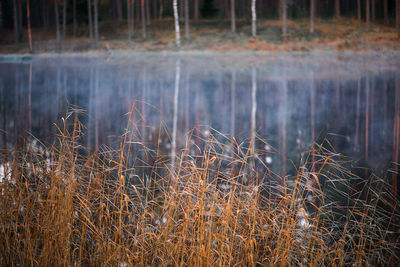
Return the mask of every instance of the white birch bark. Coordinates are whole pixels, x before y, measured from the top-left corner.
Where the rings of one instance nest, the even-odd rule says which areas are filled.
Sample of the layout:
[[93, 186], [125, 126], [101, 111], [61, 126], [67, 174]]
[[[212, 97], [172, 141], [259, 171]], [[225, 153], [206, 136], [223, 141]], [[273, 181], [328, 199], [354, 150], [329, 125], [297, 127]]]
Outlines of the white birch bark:
[[256, 37], [256, 0], [252, 0], [251, 4], [252, 20], [252, 36], [255, 37]]
[[178, 10], [178, 5], [177, 1], [179, 0], [173, 0], [173, 7], [175, 23], [176, 41], [177, 48], [181, 46], [180, 35], [179, 17]]

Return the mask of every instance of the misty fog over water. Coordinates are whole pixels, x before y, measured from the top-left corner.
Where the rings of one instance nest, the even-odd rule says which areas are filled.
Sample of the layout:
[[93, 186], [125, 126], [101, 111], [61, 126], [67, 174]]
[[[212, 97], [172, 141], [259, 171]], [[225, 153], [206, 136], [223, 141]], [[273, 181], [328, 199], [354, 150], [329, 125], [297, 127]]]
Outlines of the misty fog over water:
[[311, 55], [291, 54], [275, 56], [269, 55], [234, 54], [172, 55], [139, 54], [133, 55], [76, 57], [72, 56], [41, 56], [24, 62], [0, 61], [0, 108], [1, 149], [10, 149], [28, 132], [43, 142], [53, 142], [57, 130], [54, 124], [61, 125], [61, 119], [69, 110], [79, 108], [85, 111], [80, 117], [86, 128], [81, 142], [91, 150], [105, 145], [113, 147], [119, 144], [119, 138], [125, 131], [128, 121], [128, 113], [133, 110], [132, 122], [136, 127], [135, 137], [151, 149], [158, 149], [166, 154], [177, 153], [185, 146], [186, 139], [189, 135], [195, 141], [214, 136], [223, 143], [229, 143], [233, 136], [238, 143], [246, 142], [254, 136], [265, 141], [255, 141], [255, 148], [263, 152], [263, 161], [273, 170], [280, 173], [291, 172], [313, 142], [329, 144], [330, 148], [355, 160], [362, 165], [380, 171], [389, 168], [396, 150], [396, 129], [400, 112], [400, 76], [398, 60], [394, 57], [367, 55]]

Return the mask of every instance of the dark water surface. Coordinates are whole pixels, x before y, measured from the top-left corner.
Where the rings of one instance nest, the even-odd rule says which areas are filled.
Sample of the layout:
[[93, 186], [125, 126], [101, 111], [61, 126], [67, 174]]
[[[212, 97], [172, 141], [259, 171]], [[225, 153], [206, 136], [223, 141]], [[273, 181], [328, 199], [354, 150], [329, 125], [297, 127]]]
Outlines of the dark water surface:
[[41, 56], [25, 62], [0, 61], [0, 108], [1, 149], [10, 148], [28, 131], [43, 142], [52, 142], [56, 129], [55, 125], [73, 107], [86, 110], [81, 119], [87, 127], [82, 142], [92, 150], [103, 145], [116, 146], [127, 126], [128, 114], [134, 104], [132, 120], [138, 133], [134, 135], [150, 148], [157, 146], [166, 153], [177, 153], [184, 147], [187, 134], [194, 128], [199, 130], [190, 132], [199, 138], [208, 138], [209, 134], [217, 135], [221, 142], [229, 142], [233, 134], [238, 144], [255, 136], [265, 139], [268, 143], [256, 142], [256, 148], [268, 152], [263, 160], [277, 172], [290, 172], [313, 141], [320, 142], [327, 139], [335, 150], [356, 160], [378, 171], [393, 167], [393, 162], [398, 162], [400, 110], [400, 57], [396, 55], [381, 56], [375, 55], [331, 55], [327, 54], [301, 55], [290, 54], [274, 56], [270, 55], [231, 54], [187, 55], [138, 54], [126, 56]]

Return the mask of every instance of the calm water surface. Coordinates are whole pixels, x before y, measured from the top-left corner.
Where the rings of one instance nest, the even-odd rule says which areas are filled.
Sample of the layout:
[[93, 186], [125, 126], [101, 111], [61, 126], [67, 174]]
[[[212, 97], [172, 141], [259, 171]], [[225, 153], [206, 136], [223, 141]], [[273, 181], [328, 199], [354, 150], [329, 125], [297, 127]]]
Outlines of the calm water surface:
[[263, 160], [274, 170], [281, 173], [293, 171], [303, 153], [309, 150], [311, 143], [328, 140], [334, 150], [348, 156], [378, 171], [393, 167], [393, 162], [398, 160], [400, 109], [400, 56], [350, 55], [246, 55], [221, 54], [201, 55], [138, 55], [125, 56], [41, 56], [25, 62], [0, 61], [0, 111], [1, 149], [9, 149], [27, 132], [45, 142], [53, 142], [56, 131], [55, 123], [59, 123], [71, 108], [81, 108], [86, 112], [80, 117], [87, 127], [82, 142], [91, 150], [105, 145], [114, 146], [119, 143], [119, 138], [126, 130], [129, 110], [134, 110], [131, 123], [135, 125], [135, 137], [151, 148], [158, 146], [166, 153], [178, 153], [184, 146], [189, 132], [198, 139], [206, 139], [211, 134], [225, 144], [233, 136], [239, 144], [253, 137], [265, 139], [268, 143], [256, 142], [256, 148], [268, 152]]

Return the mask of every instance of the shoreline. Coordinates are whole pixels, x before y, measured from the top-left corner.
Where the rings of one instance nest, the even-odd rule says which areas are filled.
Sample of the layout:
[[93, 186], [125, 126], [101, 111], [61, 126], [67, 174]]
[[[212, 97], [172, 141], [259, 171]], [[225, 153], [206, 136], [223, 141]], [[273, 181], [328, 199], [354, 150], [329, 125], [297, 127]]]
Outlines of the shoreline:
[[[191, 22], [190, 37], [186, 38], [182, 35], [181, 39], [182, 43], [180, 49], [176, 46], [174, 33], [169, 26], [170, 20], [154, 21], [147, 29], [147, 38], [141, 37], [139, 31], [130, 41], [126, 39], [127, 33], [126, 25], [108, 21], [100, 23], [100, 40], [96, 47], [84, 32], [77, 36], [71, 36], [71, 29], [67, 29], [67, 37], [59, 43], [54, 38], [53, 30], [33, 29], [33, 55], [75, 55], [154, 54], [231, 54], [285, 54], [289, 53], [312, 54], [387, 54], [400, 53], [400, 42], [397, 37], [395, 28], [376, 23], [371, 25], [371, 29], [367, 31], [364, 24], [359, 24], [356, 20], [348, 18], [329, 20], [317, 20], [315, 33], [310, 33], [308, 29], [308, 21], [303, 19], [289, 21], [289, 31], [287, 36], [282, 36], [281, 31], [280, 21], [274, 19], [270, 20], [260, 20], [258, 26], [258, 33], [256, 37], [252, 36], [248, 22], [242, 20], [236, 32], [232, 33], [224, 20], [211, 20], [205, 25], [199, 22]], [[12, 31], [5, 31], [4, 36], [0, 38], [0, 56], [7, 55], [25, 54], [29, 52], [28, 44], [26, 39], [17, 46], [10, 42], [13, 35]]]
[[203, 50], [191, 50], [173, 51], [169, 50], [163, 51], [131, 51], [118, 49], [116, 50], [112, 50], [112, 53], [102, 50], [92, 50], [80, 52], [75, 52], [67, 51], [58, 53], [58, 52], [21, 53], [6, 53], [0, 54], [0, 61], [10, 60], [8, 59], [24, 60], [36, 57], [69, 57], [80, 56], [84, 57], [101, 56], [137, 56], [148, 55], [183, 56], [187, 55], [189, 56], [226, 55], [242, 56], [249, 55], [278, 56], [282, 55], [305, 56], [319, 56], [317, 55], [336, 56], [344, 55], [353, 56], [359, 56], [363, 55], [376, 56], [382, 55], [386, 56], [391, 55], [400, 56], [400, 50], [387, 50], [383, 51], [367, 50], [363, 51], [345, 50], [326, 50], [318, 49], [307, 51], [251, 51], [247, 50], [237, 51], [225, 51]]

